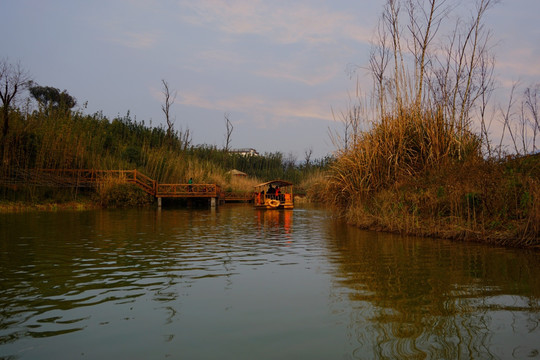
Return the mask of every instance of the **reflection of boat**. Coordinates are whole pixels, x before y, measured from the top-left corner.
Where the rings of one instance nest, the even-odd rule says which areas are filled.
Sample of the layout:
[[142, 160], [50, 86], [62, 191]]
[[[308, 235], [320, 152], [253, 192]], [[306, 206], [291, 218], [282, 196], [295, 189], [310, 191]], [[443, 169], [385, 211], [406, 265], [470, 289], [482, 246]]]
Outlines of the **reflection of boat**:
[[267, 211], [263, 209], [256, 209], [257, 224], [257, 228], [259, 232], [259, 235], [270, 239], [271, 238], [275, 239], [284, 240], [288, 242], [292, 242], [292, 233], [293, 215], [294, 211], [290, 210], [280, 211]]
[[274, 180], [254, 186], [256, 191], [254, 203], [256, 208], [263, 209], [291, 209], [294, 207], [293, 202], [293, 188], [292, 183], [281, 180]]

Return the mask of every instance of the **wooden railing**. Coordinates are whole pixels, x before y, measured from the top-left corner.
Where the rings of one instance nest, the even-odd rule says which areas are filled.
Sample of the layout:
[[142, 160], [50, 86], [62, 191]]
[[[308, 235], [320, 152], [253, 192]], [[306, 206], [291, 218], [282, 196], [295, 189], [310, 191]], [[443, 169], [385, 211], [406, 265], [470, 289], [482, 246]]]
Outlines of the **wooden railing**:
[[67, 186], [76, 186], [80, 187], [87, 186], [94, 186], [99, 183], [114, 179], [125, 182], [134, 183], [151, 195], [155, 195], [156, 181], [141, 173], [136, 170], [106, 170], [84, 169], [37, 169], [31, 171], [35, 183], [45, 178], [54, 179], [56, 183], [63, 183]]
[[6, 184], [22, 184], [38, 186], [69, 187], [76, 187], [95, 186], [96, 180], [100, 174], [96, 174], [96, 170], [67, 170], [45, 169], [17, 169], [10, 172], [7, 176], [0, 179], [0, 182]]
[[221, 198], [225, 201], [251, 201], [255, 198], [256, 194], [257, 193], [251, 192], [223, 192]]
[[5, 185], [22, 184], [38, 186], [65, 187], [94, 187], [101, 183], [113, 180], [135, 184], [149, 194], [156, 197], [211, 198], [219, 198], [224, 201], [248, 201], [254, 199], [254, 194], [250, 192], [245, 193], [223, 192], [219, 186], [215, 184], [161, 184], [142, 173], [136, 170], [106, 170], [84, 169], [20, 169], [13, 172], [8, 176], [0, 177], [0, 183]]
[[134, 169], [133, 174], [133, 179], [131, 182], [135, 183], [145, 191], [150, 194], [155, 196], [156, 195], [156, 191], [157, 183], [156, 181], [141, 173]]
[[219, 197], [220, 189], [218, 185], [214, 184], [157, 184], [155, 197]]

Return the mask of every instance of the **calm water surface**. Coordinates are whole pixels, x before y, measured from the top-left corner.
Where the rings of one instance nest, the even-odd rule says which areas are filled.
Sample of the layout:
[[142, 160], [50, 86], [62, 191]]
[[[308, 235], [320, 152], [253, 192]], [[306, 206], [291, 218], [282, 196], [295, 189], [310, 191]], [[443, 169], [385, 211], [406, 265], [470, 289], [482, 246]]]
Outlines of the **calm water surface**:
[[333, 220], [324, 209], [301, 208], [290, 211], [258, 211], [246, 205], [229, 205], [214, 209], [114, 210], [0, 215], [0, 359], [397, 359], [540, 359], [540, 253], [360, 231]]

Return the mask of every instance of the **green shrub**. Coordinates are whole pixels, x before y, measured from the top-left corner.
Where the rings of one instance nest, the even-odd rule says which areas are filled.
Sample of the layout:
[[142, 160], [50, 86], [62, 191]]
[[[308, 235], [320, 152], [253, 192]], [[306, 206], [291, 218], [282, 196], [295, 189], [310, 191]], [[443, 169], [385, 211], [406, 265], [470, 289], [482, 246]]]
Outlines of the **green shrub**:
[[138, 147], [133, 146], [129, 146], [123, 151], [122, 156], [122, 158], [127, 161], [136, 165], [140, 165], [141, 155], [141, 149]]
[[145, 192], [140, 188], [133, 184], [119, 183], [108, 186], [97, 193], [99, 203], [105, 207], [124, 207], [141, 206], [149, 204], [153, 202], [153, 197]]

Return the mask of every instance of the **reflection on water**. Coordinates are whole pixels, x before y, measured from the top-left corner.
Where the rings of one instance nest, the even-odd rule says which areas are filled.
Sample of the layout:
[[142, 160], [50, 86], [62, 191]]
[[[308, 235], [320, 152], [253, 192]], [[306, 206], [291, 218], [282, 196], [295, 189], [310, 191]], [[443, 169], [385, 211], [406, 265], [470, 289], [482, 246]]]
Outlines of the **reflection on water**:
[[264, 211], [241, 205], [209, 209], [120, 210], [0, 215], [0, 358], [18, 359], [99, 358], [198, 358], [273, 359], [277, 358], [314, 359], [344, 358], [349, 359], [409, 358], [413, 359], [540, 358], [540, 257], [538, 253], [360, 231], [333, 220], [323, 209], [306, 208], [289, 211]]
[[437, 240], [430, 240], [365, 232], [352, 228], [334, 224], [328, 226], [329, 238], [334, 239], [331, 246], [331, 259], [337, 266], [339, 276], [337, 280], [346, 290], [353, 308], [349, 310], [351, 335], [357, 343], [354, 357], [365, 358], [366, 353], [378, 358], [424, 358], [437, 359], [522, 358], [527, 357], [540, 358], [540, 266], [538, 254]]

